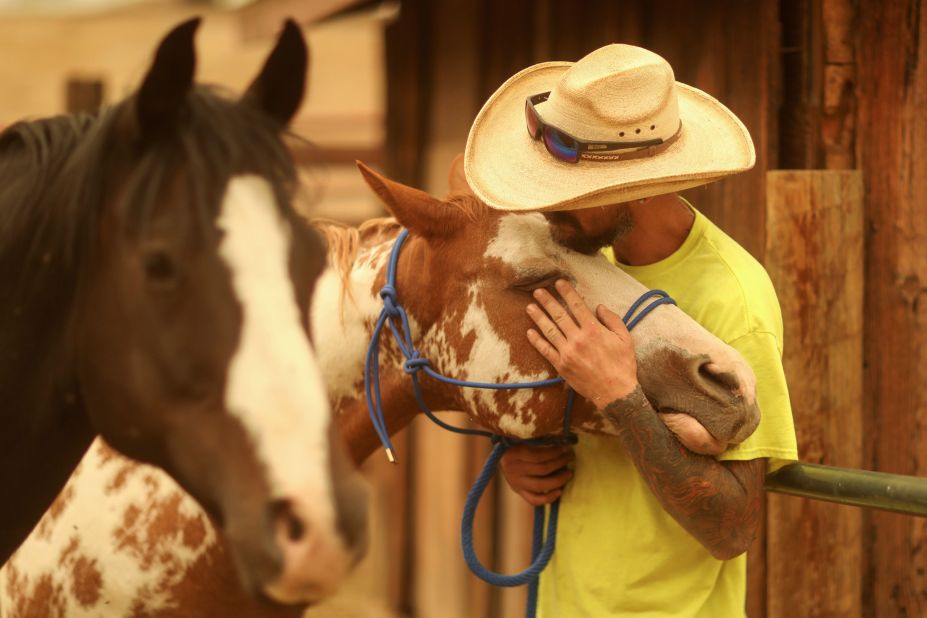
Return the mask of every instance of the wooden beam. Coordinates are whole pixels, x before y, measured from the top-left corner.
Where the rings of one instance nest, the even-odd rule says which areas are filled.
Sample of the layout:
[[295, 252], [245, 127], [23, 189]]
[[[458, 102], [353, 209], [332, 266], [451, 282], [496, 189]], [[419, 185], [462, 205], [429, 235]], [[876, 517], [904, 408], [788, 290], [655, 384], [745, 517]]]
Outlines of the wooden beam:
[[[862, 468], [863, 360], [863, 204], [862, 175], [857, 171], [776, 171], [767, 173], [766, 267], [779, 296], [785, 332], [784, 368], [788, 379], [801, 461], [853, 468]], [[767, 617], [790, 618], [797, 616], [861, 616], [862, 558], [862, 518], [860, 510], [799, 498], [772, 494], [768, 496], [767, 547]]]
[[[924, 0], [860, 0], [858, 10], [859, 136], [857, 147], [866, 189], [867, 242], [866, 271], [866, 443], [867, 468], [884, 472], [927, 477], [927, 250], [924, 201], [927, 190], [927, 124], [923, 121], [927, 100], [927, 12]], [[927, 528], [922, 520], [889, 513], [871, 512], [865, 534], [868, 560], [864, 616], [927, 616]]]
[[246, 39], [268, 38], [277, 35], [284, 20], [288, 18], [294, 19], [298, 24], [307, 25], [333, 15], [361, 2], [361, 0], [261, 0], [245, 6], [238, 11], [241, 19], [242, 37]]

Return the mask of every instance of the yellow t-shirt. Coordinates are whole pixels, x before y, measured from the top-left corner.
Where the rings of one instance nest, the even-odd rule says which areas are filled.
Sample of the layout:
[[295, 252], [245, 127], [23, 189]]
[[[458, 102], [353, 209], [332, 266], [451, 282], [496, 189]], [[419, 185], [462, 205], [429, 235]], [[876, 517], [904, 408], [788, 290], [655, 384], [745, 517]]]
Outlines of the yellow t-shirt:
[[[538, 613], [544, 618], [657, 617], [685, 617], [725, 618], [745, 615], [746, 555], [726, 561], [719, 561], [662, 509], [616, 438], [582, 436], [576, 447], [575, 476], [562, 495], [556, 552], [541, 578]], [[694, 209], [696, 221], [683, 245], [667, 259], [643, 267], [617, 265], [650, 288], [666, 290], [687, 314], [739, 351], [751, 365], [757, 377], [757, 395], [762, 419], [757, 429], [746, 441], [718, 457], [723, 460], [798, 459], [788, 392], [782, 368], [782, 322], [778, 301], [766, 271], [750, 254]], [[605, 254], [615, 263], [610, 247]]]

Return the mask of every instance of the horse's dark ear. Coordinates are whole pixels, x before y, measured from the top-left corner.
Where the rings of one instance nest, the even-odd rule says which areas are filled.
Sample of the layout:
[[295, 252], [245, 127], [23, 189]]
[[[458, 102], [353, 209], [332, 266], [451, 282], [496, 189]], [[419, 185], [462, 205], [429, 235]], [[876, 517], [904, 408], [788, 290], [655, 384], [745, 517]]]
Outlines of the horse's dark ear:
[[158, 130], [174, 120], [182, 106], [187, 94], [192, 87], [196, 61], [194, 46], [194, 35], [200, 23], [200, 18], [194, 18], [182, 23], [169, 32], [158, 47], [154, 60], [137, 94], [136, 105], [137, 119], [143, 134]]
[[283, 125], [287, 125], [299, 108], [304, 94], [308, 63], [308, 49], [300, 28], [292, 19], [287, 19], [276, 44], [259, 74], [245, 93], [244, 98]]
[[367, 183], [380, 198], [388, 210], [401, 225], [429, 239], [440, 239], [449, 237], [466, 225], [467, 219], [463, 211], [444, 201], [425, 192], [389, 179], [379, 174], [358, 160], [357, 165]]

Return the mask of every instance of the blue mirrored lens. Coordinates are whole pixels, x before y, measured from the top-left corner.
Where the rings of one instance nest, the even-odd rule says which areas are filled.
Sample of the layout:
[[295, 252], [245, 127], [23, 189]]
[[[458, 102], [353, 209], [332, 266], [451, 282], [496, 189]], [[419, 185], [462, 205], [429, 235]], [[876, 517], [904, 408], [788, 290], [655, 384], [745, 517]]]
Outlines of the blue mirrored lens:
[[545, 125], [543, 133], [544, 143], [550, 153], [558, 159], [567, 162], [575, 163], [578, 159], [578, 147], [576, 141], [554, 128]]

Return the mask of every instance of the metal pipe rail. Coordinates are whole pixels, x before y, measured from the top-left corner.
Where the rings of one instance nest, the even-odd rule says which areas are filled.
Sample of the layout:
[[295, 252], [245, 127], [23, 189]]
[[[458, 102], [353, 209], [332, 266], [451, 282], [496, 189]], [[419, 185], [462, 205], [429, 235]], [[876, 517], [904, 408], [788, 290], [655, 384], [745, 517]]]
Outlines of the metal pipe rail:
[[765, 487], [768, 491], [849, 505], [890, 511], [923, 517], [927, 517], [927, 478], [805, 463], [790, 463], [766, 476]]

